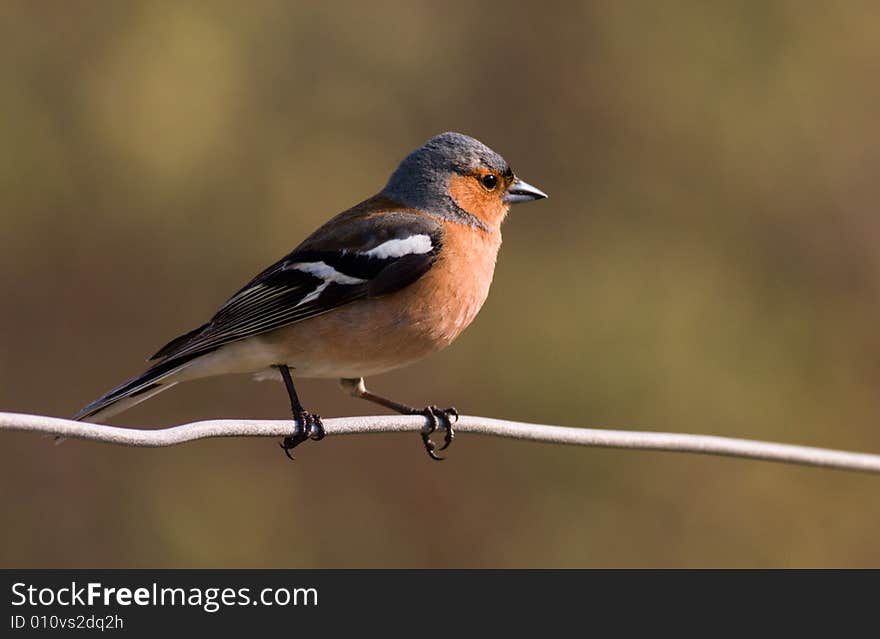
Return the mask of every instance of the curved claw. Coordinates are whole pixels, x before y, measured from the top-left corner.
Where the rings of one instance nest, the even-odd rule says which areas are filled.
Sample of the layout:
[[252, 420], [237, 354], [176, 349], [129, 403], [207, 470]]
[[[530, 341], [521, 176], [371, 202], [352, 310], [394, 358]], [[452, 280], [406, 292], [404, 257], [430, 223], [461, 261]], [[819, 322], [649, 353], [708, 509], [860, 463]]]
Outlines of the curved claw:
[[312, 415], [312, 422], [310, 425], [308, 438], [314, 441], [321, 441], [325, 436], [325, 431], [321, 417], [317, 415]]
[[445, 424], [444, 442], [439, 450], [446, 450], [454, 439], [454, 431], [452, 424], [457, 422], [459, 418], [459, 412], [453, 407], [449, 407], [441, 411]]
[[436, 447], [434, 443], [430, 438], [428, 434], [422, 432], [422, 438], [426, 451], [431, 459], [438, 461], [442, 461], [446, 458], [437, 455], [435, 451]]
[[458, 411], [453, 407], [441, 409], [436, 406], [432, 405], [416, 413], [423, 415], [429, 420], [421, 434], [423, 443], [430, 458], [437, 461], [441, 461], [445, 458], [436, 454], [437, 449], [435, 443], [430, 439], [430, 435], [439, 428], [439, 420], [443, 420], [443, 425], [445, 432], [443, 445], [438, 449], [441, 451], [449, 447], [454, 438], [453, 421], [457, 422], [459, 417]]
[[286, 455], [290, 460], [294, 461], [295, 459], [290, 451], [308, 439], [318, 441], [324, 438], [325, 434], [324, 428], [320, 416], [303, 411], [301, 414], [294, 416], [295, 422], [295, 429], [292, 435], [285, 437], [279, 445], [284, 451]]
[[290, 441], [292, 438], [286, 437], [278, 445], [283, 449], [285, 454], [291, 461], [295, 461], [295, 459], [291, 453], [290, 450], [298, 444], [291, 444]]
[[433, 459], [437, 461], [441, 461], [444, 459], [435, 454], [436, 446], [429, 436], [438, 428], [438, 420], [435, 406], [430, 406], [416, 412], [426, 417], [428, 421], [426, 425], [421, 432], [421, 437], [427, 453]]

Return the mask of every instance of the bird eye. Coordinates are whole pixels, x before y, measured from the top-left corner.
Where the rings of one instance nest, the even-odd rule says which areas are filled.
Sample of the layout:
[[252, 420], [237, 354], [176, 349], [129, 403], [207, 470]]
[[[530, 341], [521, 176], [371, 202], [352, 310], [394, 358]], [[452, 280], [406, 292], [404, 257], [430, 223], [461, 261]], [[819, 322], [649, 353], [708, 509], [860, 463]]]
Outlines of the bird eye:
[[488, 174], [481, 177], [480, 180], [481, 184], [488, 190], [490, 191], [495, 189], [498, 183], [498, 178], [494, 175]]

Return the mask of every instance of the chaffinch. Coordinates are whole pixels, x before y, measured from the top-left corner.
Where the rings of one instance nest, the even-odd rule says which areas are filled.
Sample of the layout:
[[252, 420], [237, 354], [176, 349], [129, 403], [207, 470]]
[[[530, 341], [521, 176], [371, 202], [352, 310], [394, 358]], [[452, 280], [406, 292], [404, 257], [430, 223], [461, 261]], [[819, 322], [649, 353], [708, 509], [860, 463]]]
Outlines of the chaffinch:
[[432, 459], [439, 459], [429, 435], [442, 424], [446, 433], [441, 451], [451, 443], [456, 409], [430, 406], [420, 410], [374, 394], [365, 387], [364, 378], [405, 366], [449, 345], [471, 323], [487, 297], [501, 240], [500, 226], [512, 204], [544, 198], [548, 195], [516, 177], [504, 159], [479, 141], [460, 133], [446, 132], [430, 139], [401, 162], [381, 192], [328, 221], [285, 257], [259, 274], [228, 300], [207, 323], [169, 342], [150, 359], [157, 362], [141, 375], [123, 383], [83, 408], [74, 419], [99, 422], [183, 381], [230, 373], [257, 373], [258, 378], [280, 378], [286, 386], [296, 427], [280, 444], [290, 458], [290, 450], [307, 439], [320, 440], [324, 435], [320, 417], [303, 409], [291, 378], [296, 377], [338, 378], [347, 392], [404, 414], [422, 414], [429, 420], [421, 440]]

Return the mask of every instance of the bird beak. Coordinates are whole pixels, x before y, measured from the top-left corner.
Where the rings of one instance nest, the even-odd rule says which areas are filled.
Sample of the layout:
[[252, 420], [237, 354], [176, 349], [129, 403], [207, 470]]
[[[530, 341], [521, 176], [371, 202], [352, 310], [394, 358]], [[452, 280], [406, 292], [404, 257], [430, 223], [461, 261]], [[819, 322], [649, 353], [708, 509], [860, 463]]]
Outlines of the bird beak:
[[547, 198], [549, 196], [539, 189], [518, 178], [516, 178], [507, 191], [503, 198], [504, 203], [512, 204], [525, 202]]

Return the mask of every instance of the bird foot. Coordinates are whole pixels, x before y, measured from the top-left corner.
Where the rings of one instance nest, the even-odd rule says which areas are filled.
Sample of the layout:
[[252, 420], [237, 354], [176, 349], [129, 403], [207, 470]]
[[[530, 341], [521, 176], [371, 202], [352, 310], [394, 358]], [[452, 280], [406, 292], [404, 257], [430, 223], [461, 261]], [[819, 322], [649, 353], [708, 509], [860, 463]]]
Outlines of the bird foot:
[[295, 459], [290, 451], [297, 446], [307, 440], [319, 441], [324, 438], [325, 432], [322, 421], [320, 416], [303, 411], [297, 414], [294, 414], [295, 428], [292, 435], [284, 437], [280, 445], [289, 459], [293, 460]]
[[430, 437], [437, 429], [442, 424], [445, 431], [443, 445], [438, 449], [441, 451], [449, 447], [454, 438], [453, 423], [458, 421], [459, 415], [458, 411], [453, 407], [441, 409], [436, 406], [432, 405], [420, 410], [414, 410], [412, 414], [419, 414], [425, 416], [428, 420], [428, 422], [421, 432], [422, 441], [430, 458], [437, 461], [441, 461], [446, 458], [440, 456], [435, 452], [437, 449], [435, 444]]

